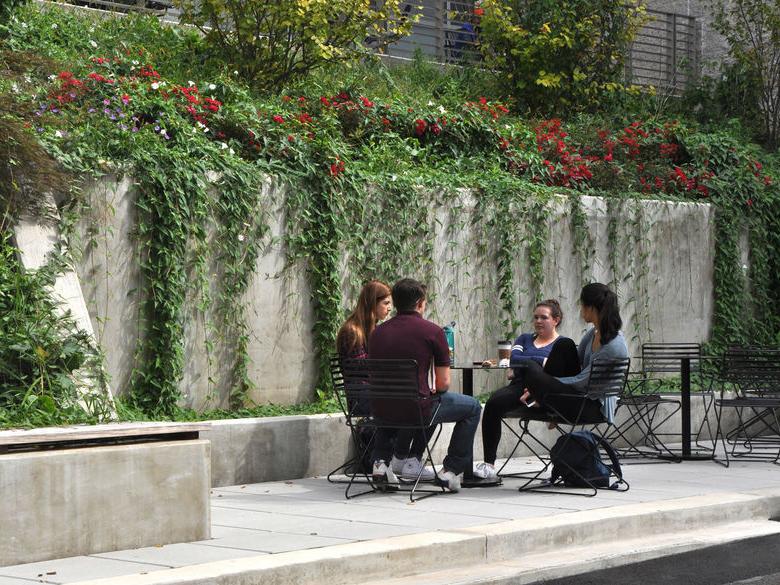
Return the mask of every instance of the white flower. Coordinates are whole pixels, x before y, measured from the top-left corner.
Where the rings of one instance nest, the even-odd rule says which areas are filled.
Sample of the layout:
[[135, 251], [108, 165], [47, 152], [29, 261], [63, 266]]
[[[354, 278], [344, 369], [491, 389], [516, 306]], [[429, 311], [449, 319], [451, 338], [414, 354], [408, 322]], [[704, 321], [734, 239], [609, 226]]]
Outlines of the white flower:
[[233, 71], [234, 75], [238, 76], [239, 74], [240, 73], [236, 70]]
[[229, 151], [230, 154], [232, 155], [236, 154], [235, 153], [234, 149], [230, 148]]
[[238, 236], [238, 240], [241, 242], [243, 242], [245, 240], [245, 236], [243, 234], [239, 234]]
[[58, 129], [55, 133], [55, 137], [60, 138], [64, 137], [63, 136], [63, 133], [59, 130]]
[[396, 175], [392, 175], [391, 177], [391, 181], [394, 182], [397, 180], [397, 176]]
[[132, 64], [137, 66], [138, 64], [139, 66], [139, 61], [135, 60], [134, 61], [133, 59]]
[[53, 75], [48, 76], [48, 80], [50, 81], [54, 81], [56, 79], [56, 75], [55, 75], [51, 74]]
[[441, 114], [442, 114], [446, 113], [446, 109], [442, 106], [440, 105], [438, 109]]
[[22, 21], [21, 26], [24, 30], [25, 29], [28, 27], [27, 23], [23, 22]]
[[88, 41], [93, 48], [97, 48], [98, 46], [98, 44], [93, 40]]
[[204, 133], [208, 133], [209, 132], [209, 128], [208, 127], [204, 127], [203, 130]]
[[195, 82], [194, 82], [190, 80], [188, 82], [189, 87], [191, 87], [195, 85]]
[[11, 88], [13, 92], [14, 93], [19, 93], [20, 91], [20, 90], [17, 84], [15, 82], [13, 83], [12, 84]]
[[196, 124], [200, 129], [207, 127], [202, 122], [198, 121], [197, 120]]
[[153, 82], [151, 85], [151, 87], [153, 90], [157, 90], [160, 86], [161, 85], [157, 82]]
[[228, 148], [228, 144], [224, 142], [220, 142], [220, 146], [223, 150]]
[[58, 27], [59, 26], [55, 23], [54, 22], [51, 26], [52, 29], [56, 30]]
[[212, 83], [211, 82], [208, 86], [208, 89], [212, 91], [216, 89], [216, 85]]

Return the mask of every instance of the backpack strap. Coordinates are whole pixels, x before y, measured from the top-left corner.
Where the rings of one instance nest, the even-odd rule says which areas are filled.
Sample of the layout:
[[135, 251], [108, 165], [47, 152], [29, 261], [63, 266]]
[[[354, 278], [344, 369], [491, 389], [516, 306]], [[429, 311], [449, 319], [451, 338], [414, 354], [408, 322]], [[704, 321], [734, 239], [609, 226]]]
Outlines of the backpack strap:
[[610, 443], [602, 436], [593, 434], [597, 440], [599, 445], [605, 452], [610, 460], [612, 472], [619, 479], [611, 485], [609, 489], [616, 489], [620, 484], [624, 482], [619, 458], [617, 453]]

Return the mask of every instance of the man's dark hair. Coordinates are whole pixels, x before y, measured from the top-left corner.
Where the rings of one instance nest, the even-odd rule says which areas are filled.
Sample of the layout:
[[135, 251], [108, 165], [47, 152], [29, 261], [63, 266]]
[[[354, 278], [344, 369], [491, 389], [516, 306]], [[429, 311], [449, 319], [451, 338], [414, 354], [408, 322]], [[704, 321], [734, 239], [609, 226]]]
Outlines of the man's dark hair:
[[404, 278], [395, 283], [392, 290], [392, 297], [393, 303], [397, 311], [414, 311], [418, 303], [426, 298], [427, 287], [419, 281], [409, 278]]

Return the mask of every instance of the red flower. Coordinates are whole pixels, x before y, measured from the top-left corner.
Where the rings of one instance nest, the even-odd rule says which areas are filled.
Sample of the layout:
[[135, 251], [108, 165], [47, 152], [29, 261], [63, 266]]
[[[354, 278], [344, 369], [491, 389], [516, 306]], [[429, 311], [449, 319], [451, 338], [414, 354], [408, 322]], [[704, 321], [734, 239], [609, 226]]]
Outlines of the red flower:
[[330, 101], [327, 97], [323, 96], [320, 97], [320, 102], [325, 106], [331, 106], [331, 102]]
[[613, 160], [613, 154], [614, 153], [610, 152], [604, 156], [604, 161], [608, 162], [612, 162]]
[[374, 105], [374, 103], [363, 96], [360, 96], [360, 100], [362, 104], [365, 108], [372, 108]]
[[127, 105], [131, 100], [130, 96], [126, 93], [121, 96], [121, 100], [123, 104]]
[[277, 123], [282, 124], [280, 123], [284, 123], [284, 118], [281, 116], [277, 114], [272, 117], [272, 120]]
[[388, 118], [384, 117], [381, 120], [382, 123], [386, 128], [390, 126], [391, 125], [391, 121]]
[[345, 171], [345, 166], [344, 162], [337, 158], [336, 161], [330, 165], [330, 176], [336, 177]]
[[415, 131], [416, 135], [420, 137], [424, 135], [427, 127], [427, 121], [420, 119], [415, 120]]
[[763, 181], [766, 186], [771, 186], [772, 184], [772, 180], [770, 176], [769, 175], [765, 175], [763, 178]]
[[748, 198], [750, 199], [747, 199], [746, 204], [748, 207], [752, 207], [753, 206], [753, 202], [752, 198]]

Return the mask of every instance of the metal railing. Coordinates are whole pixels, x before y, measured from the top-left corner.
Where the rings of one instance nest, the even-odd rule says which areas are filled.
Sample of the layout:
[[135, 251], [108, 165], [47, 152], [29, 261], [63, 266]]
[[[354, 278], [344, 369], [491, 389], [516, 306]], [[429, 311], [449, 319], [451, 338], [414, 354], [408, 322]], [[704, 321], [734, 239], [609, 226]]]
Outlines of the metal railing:
[[701, 42], [700, 23], [693, 17], [672, 13], [648, 10], [649, 21], [638, 32], [626, 61], [626, 79], [631, 83], [642, 86], [653, 86], [666, 93], [678, 96], [684, 89], [697, 81], [700, 69]]

